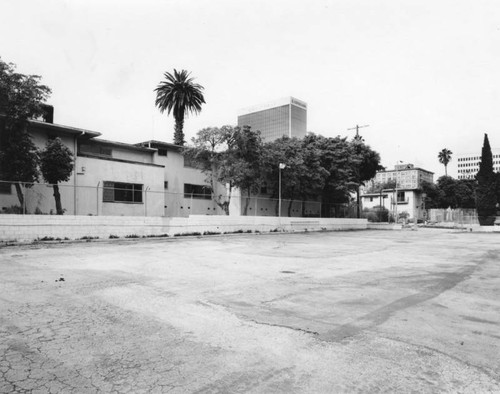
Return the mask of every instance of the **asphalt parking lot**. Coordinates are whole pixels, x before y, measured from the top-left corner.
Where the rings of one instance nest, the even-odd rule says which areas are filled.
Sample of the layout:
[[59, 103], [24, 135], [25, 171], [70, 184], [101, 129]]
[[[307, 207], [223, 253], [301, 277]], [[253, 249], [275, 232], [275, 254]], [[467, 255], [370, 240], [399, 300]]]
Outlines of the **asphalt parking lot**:
[[371, 231], [191, 237], [170, 239], [8, 247], [0, 249], [0, 392], [82, 393], [109, 392], [208, 393], [459, 392], [467, 393], [500, 392], [500, 239], [498, 235], [420, 229], [416, 231]]

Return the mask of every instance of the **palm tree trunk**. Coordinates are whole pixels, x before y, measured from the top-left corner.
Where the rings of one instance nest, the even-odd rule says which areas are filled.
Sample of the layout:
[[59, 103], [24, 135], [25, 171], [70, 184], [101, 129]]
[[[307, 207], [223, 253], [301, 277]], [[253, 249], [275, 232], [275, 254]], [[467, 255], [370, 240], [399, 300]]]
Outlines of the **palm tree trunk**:
[[174, 140], [174, 144], [177, 145], [184, 146], [185, 143], [183, 130], [184, 120], [184, 116], [180, 116], [175, 118], [175, 125]]

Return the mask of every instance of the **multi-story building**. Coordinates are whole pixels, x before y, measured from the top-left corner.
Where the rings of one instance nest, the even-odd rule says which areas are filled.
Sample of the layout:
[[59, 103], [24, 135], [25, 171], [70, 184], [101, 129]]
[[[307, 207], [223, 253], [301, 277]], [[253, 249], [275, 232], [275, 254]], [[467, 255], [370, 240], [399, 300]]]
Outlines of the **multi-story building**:
[[420, 168], [415, 168], [413, 164], [396, 164], [394, 170], [380, 171], [378, 172], [372, 182], [382, 184], [392, 181], [397, 180], [398, 189], [418, 189], [424, 181], [432, 183], [434, 173]]
[[267, 142], [275, 140], [284, 136], [302, 138], [307, 134], [307, 103], [292, 97], [287, 97], [264, 104], [241, 109], [238, 114], [238, 126], [249, 126], [254, 130], [260, 130], [263, 141]]
[[425, 204], [420, 187], [423, 182], [433, 183], [433, 172], [428, 171], [420, 168], [416, 168], [413, 164], [399, 164], [395, 166], [394, 170], [382, 171], [377, 172], [376, 176], [365, 186], [361, 196], [362, 208], [372, 208], [380, 206], [399, 216], [405, 213], [408, 219], [414, 219], [421, 220], [425, 219]]
[[[481, 153], [472, 153], [470, 154], [463, 154], [457, 155], [456, 163], [457, 167], [458, 179], [475, 179], [476, 175], [479, 170], [479, 166], [481, 161]], [[493, 163], [493, 167], [495, 172], [500, 172], [500, 149], [492, 149]]]

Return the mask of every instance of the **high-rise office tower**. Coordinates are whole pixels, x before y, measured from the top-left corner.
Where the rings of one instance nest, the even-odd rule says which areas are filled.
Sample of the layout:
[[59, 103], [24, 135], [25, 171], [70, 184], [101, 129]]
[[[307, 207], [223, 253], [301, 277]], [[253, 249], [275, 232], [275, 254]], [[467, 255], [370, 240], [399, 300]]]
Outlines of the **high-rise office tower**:
[[302, 138], [307, 134], [307, 103], [292, 97], [286, 97], [272, 102], [241, 109], [238, 114], [238, 126], [251, 126], [252, 130], [260, 130], [263, 141], [268, 142], [284, 136]]

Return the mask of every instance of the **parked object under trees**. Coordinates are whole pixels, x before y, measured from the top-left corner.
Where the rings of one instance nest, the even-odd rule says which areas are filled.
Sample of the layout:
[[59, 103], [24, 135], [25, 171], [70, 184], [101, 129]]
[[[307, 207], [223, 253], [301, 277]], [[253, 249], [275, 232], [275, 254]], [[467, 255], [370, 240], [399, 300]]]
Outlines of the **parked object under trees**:
[[493, 170], [493, 161], [491, 149], [487, 134], [485, 134], [482, 150], [481, 160], [478, 172], [476, 178], [478, 183], [476, 193], [476, 208], [480, 225], [485, 226], [494, 226], [496, 215], [497, 193], [496, 176]]

